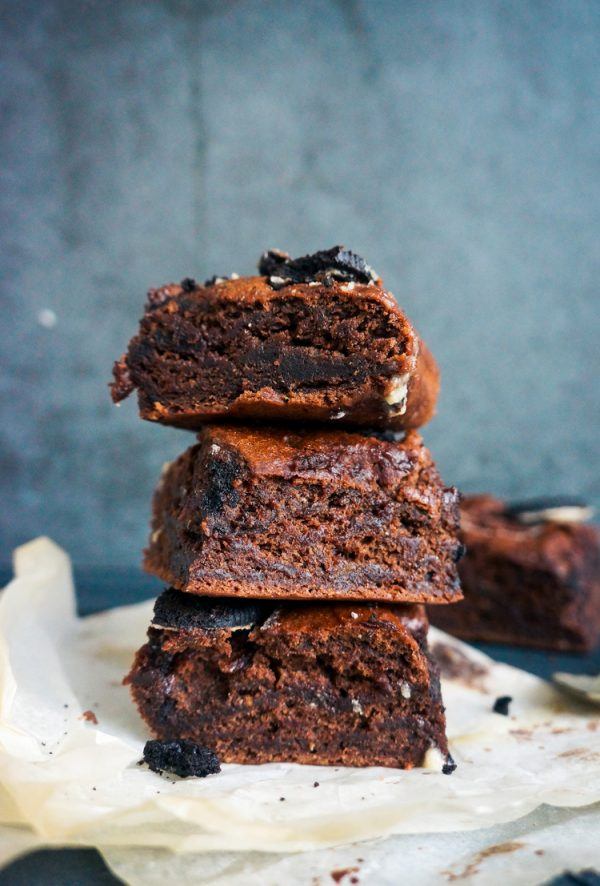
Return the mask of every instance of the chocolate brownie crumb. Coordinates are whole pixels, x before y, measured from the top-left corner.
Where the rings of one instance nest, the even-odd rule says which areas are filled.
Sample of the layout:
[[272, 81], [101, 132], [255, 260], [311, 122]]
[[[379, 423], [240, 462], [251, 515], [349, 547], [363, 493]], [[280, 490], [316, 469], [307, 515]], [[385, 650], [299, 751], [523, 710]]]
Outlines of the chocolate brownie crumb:
[[192, 776], [197, 777], [203, 777], [220, 772], [221, 769], [219, 759], [213, 751], [190, 740], [182, 739], [175, 740], [150, 740], [145, 743], [143, 754], [144, 760], [151, 770], [160, 774], [166, 771], [183, 778]]
[[123, 355], [120, 360], [116, 361], [113, 368], [113, 380], [109, 385], [112, 398], [115, 403], [119, 403], [130, 395], [135, 388], [126, 359], [126, 355]]
[[180, 285], [184, 292], [193, 292], [197, 288], [197, 284], [195, 279], [187, 277], [182, 280]]
[[493, 706], [493, 712], [505, 716], [509, 716], [509, 707], [513, 700], [511, 696], [501, 696], [496, 699]]
[[377, 273], [358, 255], [338, 245], [326, 250], [321, 250], [309, 255], [293, 259], [286, 253], [279, 250], [269, 250], [262, 255], [258, 265], [259, 273], [269, 278], [269, 282], [272, 287], [278, 289], [284, 286], [299, 283], [321, 282], [326, 286], [332, 286], [334, 281], [355, 282], [366, 284], [380, 282]]
[[449, 753], [446, 758], [445, 762], [442, 768], [442, 773], [446, 775], [450, 775], [457, 769], [457, 765], [450, 753]]

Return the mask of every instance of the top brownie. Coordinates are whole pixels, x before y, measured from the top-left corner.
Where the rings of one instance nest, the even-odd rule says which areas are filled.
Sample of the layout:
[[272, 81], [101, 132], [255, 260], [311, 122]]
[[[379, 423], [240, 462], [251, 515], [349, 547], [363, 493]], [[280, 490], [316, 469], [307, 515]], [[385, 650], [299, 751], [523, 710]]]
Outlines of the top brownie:
[[364, 260], [339, 246], [295, 260], [275, 250], [264, 254], [259, 264], [260, 277], [213, 278], [201, 285], [190, 279], [150, 291], [138, 334], [131, 341], [125, 355], [115, 364], [111, 395], [116, 403], [137, 389], [141, 418], [190, 429], [199, 429], [204, 422], [224, 418], [334, 422], [338, 424], [393, 429], [416, 428], [428, 421], [434, 413], [440, 378], [435, 361], [396, 302]]

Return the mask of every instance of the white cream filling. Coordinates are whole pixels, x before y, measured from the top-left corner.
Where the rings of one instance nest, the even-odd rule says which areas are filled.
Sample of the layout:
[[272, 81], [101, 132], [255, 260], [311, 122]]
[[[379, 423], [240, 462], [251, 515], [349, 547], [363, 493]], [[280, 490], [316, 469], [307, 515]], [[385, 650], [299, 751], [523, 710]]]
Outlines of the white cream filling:
[[533, 524], [541, 521], [566, 524], [573, 524], [586, 522], [594, 516], [594, 509], [588, 506], [568, 505], [563, 506], [551, 507], [540, 510], [523, 511], [518, 514], [518, 521], [525, 524]]

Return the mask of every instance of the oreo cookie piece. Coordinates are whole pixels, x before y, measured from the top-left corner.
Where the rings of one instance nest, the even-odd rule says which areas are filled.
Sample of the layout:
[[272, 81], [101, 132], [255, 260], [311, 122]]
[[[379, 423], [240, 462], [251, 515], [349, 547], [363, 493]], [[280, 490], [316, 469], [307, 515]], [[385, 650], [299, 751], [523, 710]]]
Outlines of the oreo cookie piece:
[[160, 774], [167, 772], [174, 774], [182, 778], [193, 777], [203, 777], [220, 772], [221, 768], [217, 755], [211, 750], [187, 739], [177, 739], [175, 740], [150, 740], [145, 743], [143, 754], [143, 760], [151, 770]]
[[366, 284], [379, 282], [378, 274], [361, 257], [339, 245], [327, 250], [321, 250], [309, 255], [293, 259], [286, 253], [279, 250], [269, 250], [261, 256], [258, 266], [259, 274], [268, 277], [271, 287], [278, 289], [290, 284], [318, 282], [331, 286], [334, 281], [343, 282], [355, 282]]
[[196, 281], [192, 278], [186, 277], [180, 283], [181, 287], [184, 292], [193, 292], [197, 287]]
[[493, 712], [504, 716], [508, 716], [509, 714], [510, 705], [513, 700], [511, 696], [501, 696], [496, 698], [492, 708]]
[[590, 519], [594, 514], [594, 509], [585, 502], [565, 496], [533, 499], [509, 503], [506, 507], [505, 513], [509, 517], [525, 525], [533, 525], [545, 523], [582, 523]]
[[252, 600], [236, 602], [231, 598], [208, 598], [182, 592], [170, 587], [160, 595], [155, 603], [152, 627], [172, 629], [230, 630], [249, 630], [257, 624], [261, 624], [271, 612], [273, 608], [272, 604], [263, 604]]
[[550, 880], [543, 883], [542, 886], [600, 886], [600, 872], [594, 869], [586, 869], [576, 872], [566, 871]]
[[442, 768], [442, 774], [449, 775], [453, 773], [457, 768], [457, 764], [450, 753], [448, 754]]

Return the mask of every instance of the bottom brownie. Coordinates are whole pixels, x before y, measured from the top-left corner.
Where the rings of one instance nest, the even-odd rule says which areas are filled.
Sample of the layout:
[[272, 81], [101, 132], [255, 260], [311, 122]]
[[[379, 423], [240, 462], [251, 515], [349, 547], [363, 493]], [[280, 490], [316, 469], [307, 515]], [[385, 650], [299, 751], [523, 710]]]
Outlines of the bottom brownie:
[[285, 761], [323, 765], [412, 767], [421, 765], [428, 750], [435, 749], [446, 759], [448, 752], [438, 670], [427, 650], [428, 623], [423, 605], [290, 604], [282, 606], [192, 596], [170, 589], [158, 597], [147, 643], [138, 652], [127, 680], [141, 714], [155, 736], [163, 739], [188, 738], [214, 749], [222, 762], [253, 763]]
[[488, 495], [465, 496], [461, 504], [461, 540], [466, 546], [466, 553], [458, 566], [465, 600], [449, 606], [430, 607], [429, 614], [433, 625], [463, 639], [534, 647], [552, 650], [583, 651], [592, 649], [600, 640], [600, 533], [597, 527], [583, 523], [591, 510], [583, 504], [565, 500], [552, 499], [509, 504]]

